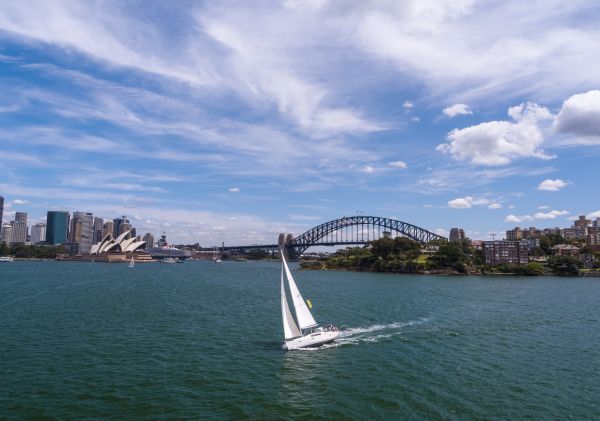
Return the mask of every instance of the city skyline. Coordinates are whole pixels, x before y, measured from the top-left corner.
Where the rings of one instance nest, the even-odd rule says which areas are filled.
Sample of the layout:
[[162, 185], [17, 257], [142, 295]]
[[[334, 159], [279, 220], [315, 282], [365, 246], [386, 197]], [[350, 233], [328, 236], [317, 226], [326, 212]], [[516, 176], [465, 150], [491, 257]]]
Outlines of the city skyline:
[[20, 210], [28, 213], [28, 226], [45, 221], [47, 210], [83, 211], [106, 220], [127, 214], [140, 233], [167, 233], [173, 243], [269, 243], [282, 232], [299, 234], [320, 223], [359, 212], [403, 220], [448, 237], [451, 227], [465, 228], [465, 236], [480, 240], [518, 226], [543, 228], [569, 225], [576, 216], [600, 217], [594, 166], [600, 153], [600, 38], [597, 23], [600, 7], [591, 2], [471, 2], [343, 3], [288, 0], [280, 3], [150, 4], [141, 11], [138, 3], [75, 3], [59, 1], [33, 7], [24, 2], [5, 5], [0, 12], [0, 84], [5, 94], [0, 100], [0, 163], [3, 169], [0, 193], [5, 198], [4, 223]]

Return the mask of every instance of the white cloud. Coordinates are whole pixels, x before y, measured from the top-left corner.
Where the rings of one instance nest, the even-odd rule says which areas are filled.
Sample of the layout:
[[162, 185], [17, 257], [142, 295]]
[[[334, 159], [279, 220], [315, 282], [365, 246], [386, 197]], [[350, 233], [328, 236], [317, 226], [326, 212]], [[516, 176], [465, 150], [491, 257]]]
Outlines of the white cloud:
[[596, 142], [600, 143], [600, 90], [590, 90], [590, 91], [572, 96], [565, 101], [554, 122], [554, 126], [557, 131], [566, 134], [579, 136], [589, 139], [589, 142]]
[[562, 211], [552, 210], [552, 211], [544, 213], [545, 212], [538, 212], [533, 215], [534, 220], [535, 219], [554, 219], [558, 216], [562, 216], [567, 215], [570, 213], [567, 211]]
[[471, 208], [473, 204], [473, 198], [469, 196], [462, 198], [458, 198], [451, 200], [447, 203], [450, 208], [459, 209], [464, 209]]
[[409, 100], [406, 100], [403, 104], [403, 108], [406, 109], [412, 109], [414, 107], [414, 103]]
[[12, 204], [18, 205], [22, 205], [30, 203], [29, 202], [29, 201], [21, 199], [14, 199], [12, 202]]
[[458, 115], [469, 115], [474, 113], [470, 110], [468, 105], [458, 103], [460, 104], [455, 104], [451, 106], [447, 107], [443, 109], [443, 114], [449, 117], [450, 118], [454, 117]]
[[494, 210], [502, 208], [502, 205], [498, 203], [493, 203], [488, 206], [489, 209], [493, 209]]
[[538, 190], [549, 191], [557, 191], [567, 186], [566, 182], [560, 179], [554, 179], [556, 180], [549, 179], [545, 179], [547, 180], [542, 181], [537, 188]]
[[238, 193], [240, 192], [240, 188], [236, 187], [231, 187], [233, 188], [229, 188], [228, 191], [234, 193]]
[[394, 162], [390, 162], [387, 164], [391, 167], [399, 169], [403, 169], [407, 168], [407, 164], [403, 161], [392, 161]]
[[550, 206], [544, 205], [540, 205], [542, 206], [538, 206], [537, 209], [541, 210], [545, 210], [550, 209]]
[[375, 170], [372, 166], [366, 165], [359, 169], [359, 171], [363, 173], [370, 174], [375, 172]]
[[588, 218], [592, 219], [596, 218], [600, 218], [600, 210], [593, 212], [587, 215]]
[[511, 214], [505, 218], [505, 222], [509, 222], [518, 223], [525, 221], [529, 221], [533, 218], [530, 217], [532, 216], [526, 215], [519, 216]]
[[548, 159], [553, 158], [540, 149], [544, 139], [539, 124], [551, 119], [552, 115], [547, 108], [531, 103], [525, 103], [509, 108], [508, 114], [515, 121], [492, 121], [461, 129], [454, 129], [447, 136], [447, 143], [438, 145], [437, 150], [451, 155], [456, 160], [470, 160], [473, 164], [488, 165], [493, 166], [507, 164], [516, 159], [530, 157], [542, 159]]

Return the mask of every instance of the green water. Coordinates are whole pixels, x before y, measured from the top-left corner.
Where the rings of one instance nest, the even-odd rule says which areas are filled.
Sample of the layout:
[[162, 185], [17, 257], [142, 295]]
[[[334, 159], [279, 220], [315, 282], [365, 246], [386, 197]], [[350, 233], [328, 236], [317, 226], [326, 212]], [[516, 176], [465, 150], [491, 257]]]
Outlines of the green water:
[[151, 419], [514, 419], [600, 419], [600, 283], [599, 279], [438, 277], [334, 272], [293, 271], [303, 295], [312, 300], [315, 319], [347, 327], [337, 344], [310, 351], [283, 352], [279, 288], [279, 266], [275, 263], [188, 262], [176, 265], [147, 264], [128, 269], [126, 264], [55, 262], [17, 262], [0, 265], [0, 419], [29, 419], [138, 418]]

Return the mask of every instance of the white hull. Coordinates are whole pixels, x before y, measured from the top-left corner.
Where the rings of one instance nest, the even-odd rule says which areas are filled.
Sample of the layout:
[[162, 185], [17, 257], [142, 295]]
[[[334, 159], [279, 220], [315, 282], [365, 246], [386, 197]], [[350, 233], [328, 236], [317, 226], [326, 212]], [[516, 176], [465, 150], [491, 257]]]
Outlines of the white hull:
[[285, 350], [291, 350], [309, 347], [314, 347], [329, 343], [335, 340], [339, 335], [339, 331], [328, 331], [316, 332], [287, 341], [284, 343], [283, 348]]

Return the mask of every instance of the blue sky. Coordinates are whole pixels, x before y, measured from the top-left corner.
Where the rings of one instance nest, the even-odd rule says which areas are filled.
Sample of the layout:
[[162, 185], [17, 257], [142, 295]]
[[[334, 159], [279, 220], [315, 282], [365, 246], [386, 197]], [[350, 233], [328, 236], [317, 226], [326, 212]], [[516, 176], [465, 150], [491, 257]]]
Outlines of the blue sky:
[[28, 211], [32, 222], [44, 220], [47, 209], [90, 211], [108, 219], [127, 214], [141, 232], [167, 232], [172, 241], [206, 244], [273, 242], [279, 232], [298, 234], [321, 222], [358, 213], [397, 218], [443, 234], [453, 227], [463, 227], [471, 238], [482, 239], [515, 226], [567, 226], [574, 215], [600, 216], [598, 169], [600, 144], [600, 7], [594, 1], [352, 1], [302, 0], [244, 2], [56, 1], [48, 2], [8, 2], [0, 10], [0, 194], [7, 200], [6, 221], [17, 211]]

